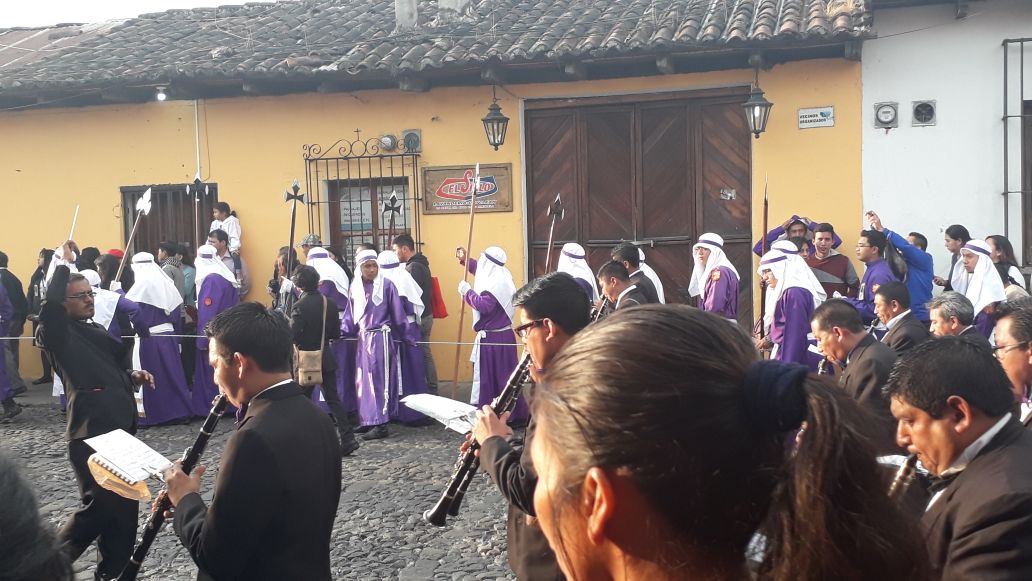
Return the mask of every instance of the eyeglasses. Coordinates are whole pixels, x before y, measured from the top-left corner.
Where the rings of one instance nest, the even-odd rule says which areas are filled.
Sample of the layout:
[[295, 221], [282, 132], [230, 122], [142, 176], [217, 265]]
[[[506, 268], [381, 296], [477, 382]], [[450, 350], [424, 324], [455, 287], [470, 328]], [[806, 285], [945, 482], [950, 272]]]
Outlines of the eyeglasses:
[[1010, 345], [998, 345], [993, 348], [993, 352], [994, 356], [998, 359], [1002, 359], [1005, 354], [1010, 351], [1016, 349], [1020, 348], [1024, 348], [1029, 345], [1030, 341], [1022, 342]]
[[863, 248], [872, 247], [872, 245], [866, 244], [859, 244], [859, 243], [855, 245], [858, 248]]
[[83, 292], [67, 296], [66, 299], [83, 300], [87, 298], [93, 298], [96, 296], [96, 292], [88, 291]]
[[537, 320], [533, 320], [529, 322], [514, 328], [514, 332], [521, 338], [526, 338], [527, 335], [532, 328], [543, 325], [545, 319], [539, 319]]

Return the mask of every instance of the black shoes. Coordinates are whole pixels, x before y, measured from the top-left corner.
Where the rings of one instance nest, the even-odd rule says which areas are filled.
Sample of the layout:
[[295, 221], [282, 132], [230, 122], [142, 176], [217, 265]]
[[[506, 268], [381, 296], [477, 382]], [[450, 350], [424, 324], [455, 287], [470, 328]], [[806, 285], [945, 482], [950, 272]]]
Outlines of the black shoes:
[[23, 407], [16, 403], [12, 398], [2, 401], [3, 412], [0, 416], [0, 423], [6, 423], [23, 411]]
[[346, 457], [349, 456], [359, 449], [360, 445], [359, 441], [355, 438], [354, 434], [348, 434], [346, 435], [342, 434], [341, 439], [342, 457]]
[[382, 439], [388, 437], [388, 429], [386, 424], [381, 424], [373, 427], [362, 435], [363, 440], [371, 440]]
[[44, 376], [32, 381], [32, 385], [39, 385], [47, 383], [51, 383], [53, 380], [53, 376]]

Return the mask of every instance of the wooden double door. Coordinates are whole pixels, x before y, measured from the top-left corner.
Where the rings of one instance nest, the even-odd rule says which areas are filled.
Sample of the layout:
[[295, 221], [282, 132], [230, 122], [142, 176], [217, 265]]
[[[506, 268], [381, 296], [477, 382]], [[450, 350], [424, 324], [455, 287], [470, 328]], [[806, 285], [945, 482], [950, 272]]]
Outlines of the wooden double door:
[[567, 217], [556, 225], [552, 265], [562, 243], [577, 242], [584, 246], [593, 271], [609, 259], [611, 248], [621, 241], [633, 241], [644, 250], [648, 263], [663, 281], [667, 302], [683, 303], [694, 264], [690, 250], [700, 234], [713, 231], [725, 239], [724, 249], [740, 273], [739, 321], [752, 324], [752, 300], [750, 137], [741, 106], [748, 94], [743, 91], [651, 95], [575, 100], [528, 102], [526, 116], [527, 179], [530, 257], [533, 277], [543, 273], [550, 224], [546, 212], [557, 192], [561, 194]]

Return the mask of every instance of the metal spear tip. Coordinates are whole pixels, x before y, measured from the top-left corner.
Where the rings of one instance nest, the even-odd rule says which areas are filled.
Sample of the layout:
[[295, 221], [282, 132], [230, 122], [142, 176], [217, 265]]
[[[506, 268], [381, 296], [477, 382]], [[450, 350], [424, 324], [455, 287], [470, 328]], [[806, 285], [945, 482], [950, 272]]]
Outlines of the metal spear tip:
[[136, 208], [138, 212], [148, 215], [151, 208], [151, 197], [152, 189], [148, 188], [143, 194], [136, 204]]
[[298, 179], [294, 179], [291, 188], [295, 195], [299, 192], [300, 188], [300, 185]]
[[562, 203], [561, 197], [561, 193], [558, 192], [552, 204], [547, 208], [546, 217], [553, 218], [559, 221], [563, 220], [565, 215], [565, 209]]

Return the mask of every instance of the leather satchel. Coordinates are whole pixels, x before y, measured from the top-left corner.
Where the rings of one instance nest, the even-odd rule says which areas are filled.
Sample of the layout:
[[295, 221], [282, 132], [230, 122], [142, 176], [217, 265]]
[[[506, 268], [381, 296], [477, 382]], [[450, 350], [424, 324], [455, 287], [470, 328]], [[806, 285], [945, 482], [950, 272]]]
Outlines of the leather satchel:
[[323, 303], [322, 326], [322, 331], [320, 335], [320, 349], [308, 351], [295, 348], [297, 356], [297, 383], [304, 387], [311, 387], [322, 383], [322, 361], [323, 347], [325, 341], [326, 318], [328, 299], [322, 295]]

